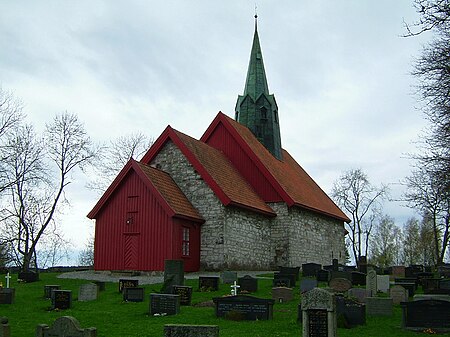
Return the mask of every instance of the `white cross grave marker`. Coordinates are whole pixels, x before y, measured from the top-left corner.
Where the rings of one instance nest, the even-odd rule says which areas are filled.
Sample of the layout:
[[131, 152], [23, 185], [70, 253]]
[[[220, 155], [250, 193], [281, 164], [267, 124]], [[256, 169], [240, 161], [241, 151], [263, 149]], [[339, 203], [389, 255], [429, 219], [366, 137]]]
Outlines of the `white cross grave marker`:
[[10, 279], [13, 277], [11, 277], [9, 272], [8, 272], [6, 277], [5, 275], [6, 283], [6, 288], [9, 288], [10, 283]]
[[237, 291], [239, 287], [240, 288], [239, 284], [238, 286], [235, 280], [233, 285], [231, 285], [232, 290], [231, 288], [231, 294], [232, 296], [236, 296], [237, 295]]

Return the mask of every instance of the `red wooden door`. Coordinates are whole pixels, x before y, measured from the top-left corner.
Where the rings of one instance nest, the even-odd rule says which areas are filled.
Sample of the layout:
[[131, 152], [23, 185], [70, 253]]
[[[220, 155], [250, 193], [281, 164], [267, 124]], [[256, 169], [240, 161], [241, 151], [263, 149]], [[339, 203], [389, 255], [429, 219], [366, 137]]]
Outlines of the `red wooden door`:
[[124, 234], [124, 264], [125, 270], [139, 270], [139, 234]]

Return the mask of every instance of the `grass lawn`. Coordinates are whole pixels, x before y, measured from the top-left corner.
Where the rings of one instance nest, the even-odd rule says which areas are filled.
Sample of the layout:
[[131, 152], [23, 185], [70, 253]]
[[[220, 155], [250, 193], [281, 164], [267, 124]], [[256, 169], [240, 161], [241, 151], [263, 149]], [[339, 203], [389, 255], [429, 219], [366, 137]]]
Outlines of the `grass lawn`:
[[[44, 324], [52, 325], [55, 319], [61, 316], [73, 316], [79, 321], [82, 328], [93, 327], [97, 328], [98, 337], [126, 337], [163, 336], [163, 324], [201, 324], [218, 325], [220, 329], [220, 336], [265, 337], [288, 336], [301, 336], [301, 326], [296, 322], [297, 314], [297, 305], [300, 299], [298, 287], [295, 291], [296, 295], [294, 301], [282, 304], [276, 303], [274, 309], [273, 321], [230, 321], [215, 317], [213, 308], [209, 307], [182, 306], [180, 314], [175, 316], [153, 317], [148, 316], [149, 294], [153, 292], [159, 292], [161, 284], [144, 286], [146, 296], [144, 302], [136, 303], [122, 301], [122, 296], [118, 291], [118, 283], [106, 283], [106, 290], [99, 293], [99, 300], [88, 302], [77, 302], [78, 286], [89, 281], [81, 280], [58, 279], [56, 273], [40, 273], [40, 281], [28, 284], [11, 283], [16, 289], [15, 303], [11, 305], [0, 305], [0, 316], [5, 316], [9, 318], [12, 337], [33, 337], [37, 324]], [[401, 310], [399, 306], [394, 306], [394, 313], [392, 317], [367, 317], [367, 325], [351, 329], [338, 329], [338, 336], [342, 337], [347, 336], [425, 336], [425, 334], [401, 330]], [[50, 311], [51, 302], [43, 297], [46, 284], [60, 284], [62, 289], [72, 290], [73, 301], [71, 309], [62, 311]], [[197, 292], [198, 280], [188, 280], [186, 285], [192, 286], [194, 290], [192, 300], [193, 305], [210, 300], [215, 297], [230, 293], [230, 285], [220, 285], [219, 291], [213, 292]], [[259, 290], [253, 296], [265, 298], [271, 298], [271, 280], [260, 279], [258, 284]], [[448, 332], [439, 336], [450, 336]], [[13, 281], [17, 279], [17, 275], [13, 275]]]

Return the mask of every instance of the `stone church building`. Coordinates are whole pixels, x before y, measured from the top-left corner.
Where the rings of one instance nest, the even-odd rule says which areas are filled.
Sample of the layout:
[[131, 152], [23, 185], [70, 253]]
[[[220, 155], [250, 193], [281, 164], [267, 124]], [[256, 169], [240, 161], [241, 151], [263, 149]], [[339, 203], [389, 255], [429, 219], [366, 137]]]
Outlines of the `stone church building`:
[[312, 262], [329, 265], [334, 257], [342, 262], [345, 257], [344, 222], [349, 222], [348, 218], [281, 145], [278, 107], [274, 95], [269, 93], [256, 23], [244, 93], [238, 96], [234, 120], [219, 111], [199, 141], [168, 126], [139, 162], [131, 159], [121, 171], [88, 215], [89, 219], [96, 219], [94, 266], [96, 270], [164, 270], [164, 259], [184, 259], [185, 271], [229, 269], [269, 270], [279, 266], [299, 266], [303, 263]]

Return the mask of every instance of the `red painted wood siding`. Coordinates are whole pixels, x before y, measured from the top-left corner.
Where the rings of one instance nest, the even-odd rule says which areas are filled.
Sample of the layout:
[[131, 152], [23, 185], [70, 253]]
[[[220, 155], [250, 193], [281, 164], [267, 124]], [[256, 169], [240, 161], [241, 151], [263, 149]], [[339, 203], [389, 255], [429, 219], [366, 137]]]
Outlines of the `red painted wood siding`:
[[[193, 225], [190, 221], [184, 221], [171, 218], [160, 205], [158, 200], [152, 195], [151, 191], [140, 179], [135, 172], [130, 171], [98, 214], [96, 220], [94, 266], [96, 270], [164, 270], [164, 260], [181, 258], [176, 252], [181, 251], [181, 240], [176, 239], [181, 224]], [[199, 261], [191, 267], [199, 266]]]
[[207, 144], [222, 151], [229, 159], [240, 173], [253, 188], [258, 195], [266, 202], [278, 202], [283, 201], [282, 199], [276, 191], [268, 181], [261, 173], [254, 163], [243, 150], [222, 124], [219, 124], [208, 139]]
[[[198, 271], [200, 268], [200, 225], [192, 222], [183, 221], [177, 218], [174, 222], [175, 226], [174, 241], [181, 243], [175, 246], [175, 250], [174, 253], [175, 259], [182, 259], [184, 262], [184, 271]], [[183, 227], [189, 228], [189, 256], [183, 256], [182, 252], [183, 232]]]

